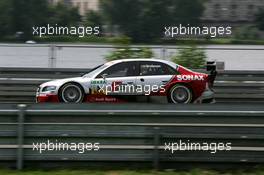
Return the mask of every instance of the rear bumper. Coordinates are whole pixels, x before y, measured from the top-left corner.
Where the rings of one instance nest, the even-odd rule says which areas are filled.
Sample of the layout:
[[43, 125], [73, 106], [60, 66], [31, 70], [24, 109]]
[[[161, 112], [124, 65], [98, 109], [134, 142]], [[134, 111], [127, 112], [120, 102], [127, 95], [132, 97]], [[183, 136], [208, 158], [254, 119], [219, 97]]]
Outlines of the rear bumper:
[[215, 93], [214, 91], [210, 89], [206, 89], [202, 94], [194, 103], [215, 103], [215, 99], [214, 95]]
[[209, 98], [207, 99], [203, 99], [201, 103], [210, 103], [211, 104], [216, 103], [215, 98]]

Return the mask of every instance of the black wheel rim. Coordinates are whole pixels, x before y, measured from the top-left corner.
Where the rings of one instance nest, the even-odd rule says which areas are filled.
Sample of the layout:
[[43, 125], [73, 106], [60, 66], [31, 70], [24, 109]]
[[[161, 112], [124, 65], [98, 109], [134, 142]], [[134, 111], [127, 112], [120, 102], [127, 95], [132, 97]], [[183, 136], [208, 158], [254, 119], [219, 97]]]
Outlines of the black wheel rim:
[[172, 97], [172, 101], [175, 103], [187, 103], [189, 101], [190, 95], [190, 94], [187, 88], [182, 86], [178, 86], [180, 87], [175, 87], [172, 92], [171, 97]]

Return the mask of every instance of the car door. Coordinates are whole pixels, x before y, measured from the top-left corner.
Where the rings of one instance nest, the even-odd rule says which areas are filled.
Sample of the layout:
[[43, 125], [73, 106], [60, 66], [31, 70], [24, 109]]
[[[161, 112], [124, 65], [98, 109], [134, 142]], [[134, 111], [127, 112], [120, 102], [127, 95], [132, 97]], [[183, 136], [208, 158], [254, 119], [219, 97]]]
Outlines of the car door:
[[134, 95], [135, 89], [136, 75], [136, 71], [137, 67], [136, 62], [130, 61], [126, 62], [123, 62], [115, 64], [98, 74], [95, 80], [95, 81], [99, 82], [103, 82], [104, 84], [106, 95]]
[[139, 75], [136, 80], [136, 82], [137, 86], [141, 86], [143, 90], [142, 96], [143, 95], [149, 95], [153, 92], [158, 92], [164, 85], [170, 81], [173, 76], [177, 74], [177, 71], [175, 70], [170, 66], [164, 63], [155, 61], [143, 61], [139, 62]]

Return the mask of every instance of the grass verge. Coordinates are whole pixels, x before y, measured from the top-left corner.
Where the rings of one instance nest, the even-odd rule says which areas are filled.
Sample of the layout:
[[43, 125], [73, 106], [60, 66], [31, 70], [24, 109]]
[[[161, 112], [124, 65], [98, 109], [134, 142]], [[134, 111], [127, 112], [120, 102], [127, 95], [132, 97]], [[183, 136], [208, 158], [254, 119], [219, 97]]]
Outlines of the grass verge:
[[128, 171], [123, 170], [117, 171], [119, 170], [113, 171], [105, 171], [85, 170], [51, 170], [47, 171], [41, 170], [27, 170], [23, 171], [7, 170], [1, 169], [0, 172], [1, 175], [262, 175], [264, 174], [264, 170], [262, 169], [246, 172], [235, 170], [237, 171], [221, 172], [205, 170], [200, 170], [196, 169], [191, 171], [178, 171], [180, 172], [170, 170], [164, 171], [149, 171], [151, 170], [146, 171], [140, 170], [142, 171], [134, 171], [126, 170]]

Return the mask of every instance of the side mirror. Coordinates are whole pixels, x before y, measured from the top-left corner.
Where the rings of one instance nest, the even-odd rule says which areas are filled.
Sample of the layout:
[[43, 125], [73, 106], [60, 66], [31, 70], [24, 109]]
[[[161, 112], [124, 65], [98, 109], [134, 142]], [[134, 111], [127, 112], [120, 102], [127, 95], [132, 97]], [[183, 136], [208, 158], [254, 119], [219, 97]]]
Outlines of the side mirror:
[[104, 79], [106, 79], [108, 74], [103, 74], [100, 76]]

